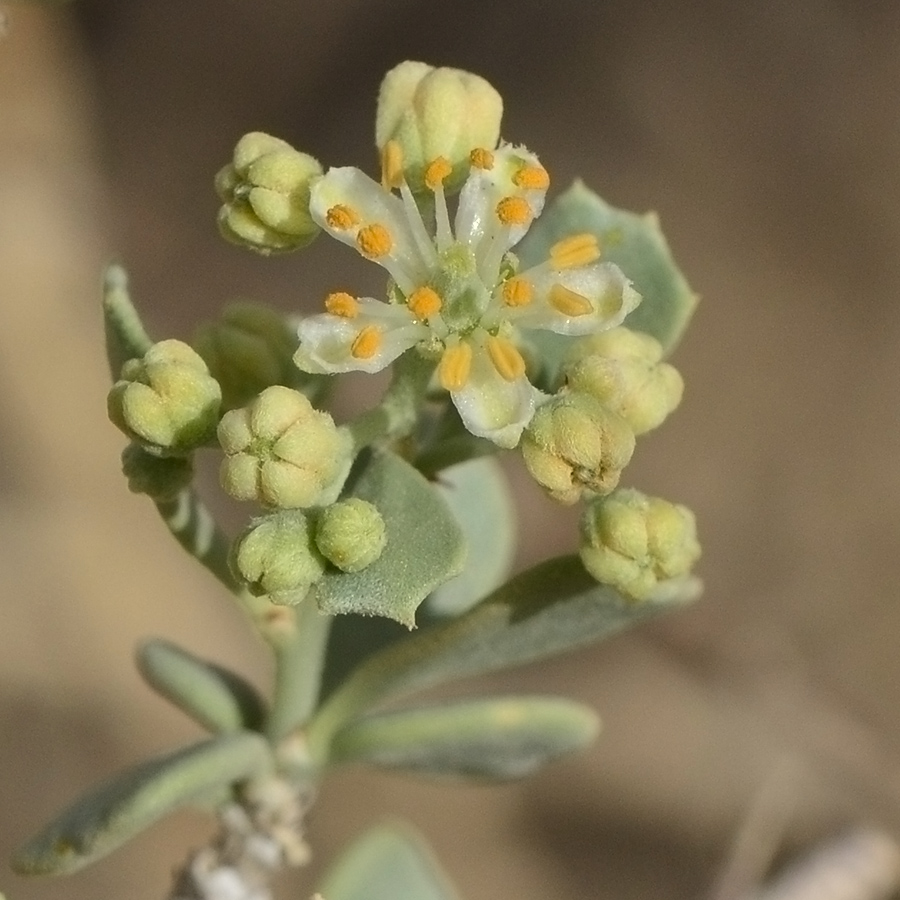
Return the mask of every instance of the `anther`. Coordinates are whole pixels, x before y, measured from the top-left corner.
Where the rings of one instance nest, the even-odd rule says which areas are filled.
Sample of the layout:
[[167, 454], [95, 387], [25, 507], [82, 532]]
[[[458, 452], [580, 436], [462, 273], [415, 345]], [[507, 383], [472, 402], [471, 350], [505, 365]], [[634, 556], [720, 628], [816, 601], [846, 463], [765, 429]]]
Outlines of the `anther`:
[[377, 223], [363, 227], [358, 233], [356, 240], [358, 248], [363, 255], [369, 258], [377, 258], [389, 254], [393, 246], [393, 242], [389, 231], [383, 225]]
[[357, 212], [349, 206], [339, 204], [329, 208], [326, 213], [326, 224], [330, 227], [337, 230], [348, 230], [360, 224], [360, 218]]
[[325, 300], [325, 308], [327, 312], [333, 315], [348, 319], [352, 319], [357, 317], [359, 313], [359, 305], [356, 299], [350, 294], [343, 292], [335, 292], [328, 295]]
[[527, 202], [522, 197], [508, 196], [500, 200], [496, 207], [496, 214], [501, 223], [508, 226], [518, 226], [527, 225], [532, 217], [532, 211]]
[[407, 305], [410, 310], [419, 320], [424, 321], [440, 312], [443, 304], [439, 295], [431, 287], [423, 286], [418, 288], [410, 294], [407, 300]]
[[564, 315], [570, 317], [576, 317], [591, 314], [595, 310], [588, 298], [557, 283], [551, 287], [549, 294], [549, 302], [552, 307]]
[[470, 163], [473, 168], [485, 170], [491, 170], [494, 165], [494, 156], [492, 152], [484, 148], [474, 148], [470, 154]]
[[400, 144], [395, 140], [390, 140], [384, 146], [381, 157], [382, 173], [382, 186], [387, 190], [391, 190], [400, 186], [404, 180], [402, 150]]
[[518, 187], [529, 190], [547, 190], [549, 186], [549, 175], [543, 167], [535, 165], [528, 165], [526, 164], [516, 171], [512, 178], [514, 184]]
[[351, 354], [354, 358], [366, 360], [372, 358], [382, 346], [382, 335], [379, 329], [373, 325], [368, 325], [360, 330], [353, 342], [350, 349]]
[[554, 269], [563, 269], [587, 265], [595, 261], [600, 257], [601, 253], [598, 241], [595, 235], [588, 233], [581, 233], [573, 235], [558, 242], [550, 247], [550, 262]]
[[486, 343], [486, 350], [496, 370], [506, 381], [511, 382], [521, 378], [525, 373], [525, 362], [520, 352], [508, 339], [494, 336], [490, 336]]
[[438, 366], [438, 378], [441, 385], [446, 391], [459, 391], [466, 385], [471, 371], [472, 355], [472, 350], [468, 343], [462, 342], [449, 347], [445, 350]]
[[424, 181], [427, 187], [433, 191], [437, 191], [442, 185], [444, 181], [452, 172], [452, 166], [446, 158], [439, 156], [427, 165], [424, 174]]
[[514, 278], [505, 282], [502, 289], [502, 297], [505, 305], [511, 307], [520, 307], [528, 305], [533, 300], [533, 285], [523, 278]]

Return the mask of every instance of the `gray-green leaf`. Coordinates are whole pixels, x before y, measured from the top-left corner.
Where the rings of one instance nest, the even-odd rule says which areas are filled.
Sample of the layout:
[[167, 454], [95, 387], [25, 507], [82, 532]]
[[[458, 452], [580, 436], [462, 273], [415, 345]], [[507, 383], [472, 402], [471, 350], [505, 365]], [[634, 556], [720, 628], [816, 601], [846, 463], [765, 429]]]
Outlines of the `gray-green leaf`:
[[221, 733], [260, 729], [265, 715], [264, 703], [255, 688], [238, 675], [220, 666], [207, 662], [164, 640], [148, 640], [138, 648], [136, 660], [139, 671], [150, 686], [209, 731]]
[[350, 574], [331, 569], [317, 585], [316, 598], [321, 611], [331, 614], [353, 613], [391, 618], [410, 628], [415, 627], [415, 610], [432, 590], [461, 571], [465, 558], [465, 541], [459, 525], [439, 492], [411, 465], [389, 451], [375, 451], [370, 454], [346, 490], [347, 494], [366, 500], [375, 505], [385, 522], [387, 543], [381, 556], [364, 570]]
[[393, 824], [386, 824], [372, 828], [350, 846], [330, 869], [316, 891], [327, 900], [457, 900], [457, 895], [425, 844], [410, 828]]
[[354, 721], [337, 733], [331, 748], [332, 762], [358, 761], [386, 768], [407, 770], [423, 774], [458, 776], [482, 779], [511, 779], [527, 776], [557, 757], [585, 746], [595, 737], [599, 729], [599, 721], [592, 710], [569, 700], [543, 697], [510, 697], [449, 703], [444, 705], [382, 713]]
[[272, 765], [272, 756], [268, 743], [258, 734], [246, 732], [240, 734], [220, 736], [139, 765], [120, 774], [81, 798], [20, 850], [13, 858], [13, 867], [22, 874], [60, 875], [73, 872], [109, 853], [175, 809], [201, 800], [216, 790], [262, 773]]
[[153, 345], [129, 296], [127, 274], [121, 266], [111, 264], [104, 273], [103, 294], [103, 307], [107, 358], [113, 381], [119, 380], [123, 363], [134, 358], [141, 358]]

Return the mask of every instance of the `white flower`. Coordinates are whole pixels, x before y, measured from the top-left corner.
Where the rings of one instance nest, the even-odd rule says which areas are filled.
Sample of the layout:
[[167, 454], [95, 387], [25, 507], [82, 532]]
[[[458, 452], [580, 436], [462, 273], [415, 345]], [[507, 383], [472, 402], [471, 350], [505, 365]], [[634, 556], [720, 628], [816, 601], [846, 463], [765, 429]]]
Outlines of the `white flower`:
[[443, 186], [452, 166], [440, 156], [425, 168], [425, 183], [431, 195], [415, 197], [406, 182], [398, 144], [389, 141], [384, 150], [382, 185], [353, 167], [332, 168], [312, 185], [310, 215], [325, 231], [386, 269], [394, 283], [389, 302], [337, 292], [325, 299], [326, 312], [304, 320], [299, 327], [300, 347], [294, 360], [301, 369], [310, 373], [377, 372], [414, 346], [438, 359], [437, 379], [448, 390], [467, 430], [507, 448], [515, 447], [541, 396], [526, 378], [523, 358], [516, 345], [517, 329], [545, 329], [564, 335], [581, 336], [618, 326], [641, 299], [617, 265], [598, 262], [600, 252], [594, 235], [578, 233], [552, 246], [549, 260], [519, 273], [511, 250], [543, 208], [549, 177], [535, 155], [521, 147], [502, 145], [495, 150], [477, 149], [472, 152], [470, 172], [462, 188], [452, 226]]

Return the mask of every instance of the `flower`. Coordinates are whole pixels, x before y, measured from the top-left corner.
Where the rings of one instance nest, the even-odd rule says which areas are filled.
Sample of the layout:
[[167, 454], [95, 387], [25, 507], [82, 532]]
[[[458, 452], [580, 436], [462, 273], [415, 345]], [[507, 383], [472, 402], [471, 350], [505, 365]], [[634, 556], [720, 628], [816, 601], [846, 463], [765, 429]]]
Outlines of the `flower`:
[[415, 196], [406, 181], [400, 144], [389, 141], [382, 152], [382, 184], [353, 167], [332, 168], [311, 187], [310, 214], [323, 230], [384, 268], [390, 274], [389, 303], [338, 291], [326, 297], [325, 312], [306, 319], [299, 326], [300, 345], [294, 360], [303, 371], [321, 374], [353, 371], [378, 372], [414, 346], [437, 360], [437, 381], [448, 391], [467, 430], [508, 449], [516, 445], [542, 396], [526, 379], [525, 362], [517, 346], [518, 329], [543, 329], [570, 336], [591, 334], [618, 326], [641, 299], [617, 265], [598, 261], [601, 253], [594, 234], [576, 234], [553, 245], [548, 260], [521, 272], [512, 250], [541, 212], [550, 177], [535, 155], [523, 147], [502, 144], [493, 150], [477, 148], [471, 152], [468, 176], [463, 184], [452, 224], [443, 184], [453, 167], [441, 156], [426, 165], [424, 181], [428, 191]]

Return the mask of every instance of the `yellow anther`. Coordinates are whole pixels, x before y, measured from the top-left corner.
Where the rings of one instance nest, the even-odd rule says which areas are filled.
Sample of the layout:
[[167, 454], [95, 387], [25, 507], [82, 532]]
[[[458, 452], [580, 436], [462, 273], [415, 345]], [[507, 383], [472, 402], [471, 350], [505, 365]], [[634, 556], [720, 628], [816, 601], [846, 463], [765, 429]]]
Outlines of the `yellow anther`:
[[382, 335], [380, 330], [374, 325], [367, 325], [358, 333], [351, 346], [351, 354], [354, 358], [364, 360], [369, 359], [377, 353], [382, 345]]
[[391, 234], [383, 225], [377, 223], [363, 227], [358, 233], [356, 239], [358, 248], [363, 255], [369, 258], [375, 258], [386, 255], [391, 251], [393, 244]]
[[411, 312], [420, 320], [424, 321], [438, 313], [442, 307], [442, 301], [439, 295], [430, 287], [424, 286], [417, 289], [410, 294], [407, 300], [407, 305]]
[[598, 241], [595, 235], [588, 233], [581, 233], [573, 235], [558, 242], [550, 248], [550, 262], [554, 269], [563, 269], [586, 265], [595, 261], [600, 257], [601, 253]]
[[339, 204], [329, 208], [326, 213], [326, 222], [329, 227], [338, 230], [348, 230], [358, 225], [361, 221], [358, 213], [349, 206]]
[[522, 189], [535, 190], [546, 190], [549, 186], [549, 175], [543, 167], [536, 165], [528, 165], [526, 164], [516, 171], [512, 179], [514, 184]]
[[325, 307], [327, 312], [333, 315], [348, 319], [352, 319], [357, 317], [359, 313], [359, 305], [356, 299], [350, 294], [343, 292], [335, 292], [328, 295], [325, 300]]
[[533, 300], [533, 287], [531, 283], [522, 278], [513, 278], [504, 283], [502, 290], [502, 295], [505, 305], [512, 307], [520, 307], [528, 305]]
[[552, 307], [564, 315], [570, 317], [576, 317], [591, 314], [595, 310], [588, 298], [557, 283], [551, 287], [549, 294], [549, 302]]
[[472, 349], [468, 343], [462, 342], [449, 347], [445, 350], [438, 366], [438, 378], [441, 385], [447, 391], [459, 391], [466, 385], [471, 371], [472, 355]]
[[424, 181], [427, 187], [432, 191], [436, 191], [442, 186], [443, 182], [452, 172], [452, 166], [446, 158], [442, 157], [438, 157], [431, 162], [427, 166], [424, 173]]
[[521, 354], [511, 341], [505, 338], [490, 336], [486, 343], [487, 352], [494, 366], [500, 375], [507, 381], [512, 382], [522, 377], [525, 373], [525, 362]]
[[494, 165], [494, 156], [492, 152], [484, 148], [474, 148], [470, 154], [470, 163], [472, 167], [484, 170], [491, 170]]
[[382, 186], [387, 190], [400, 187], [404, 180], [402, 148], [397, 140], [390, 140], [383, 147], [381, 156], [382, 176]]
[[528, 224], [532, 216], [532, 210], [526, 201], [522, 197], [508, 196], [500, 200], [496, 207], [496, 214], [501, 223], [508, 226], [519, 226]]

